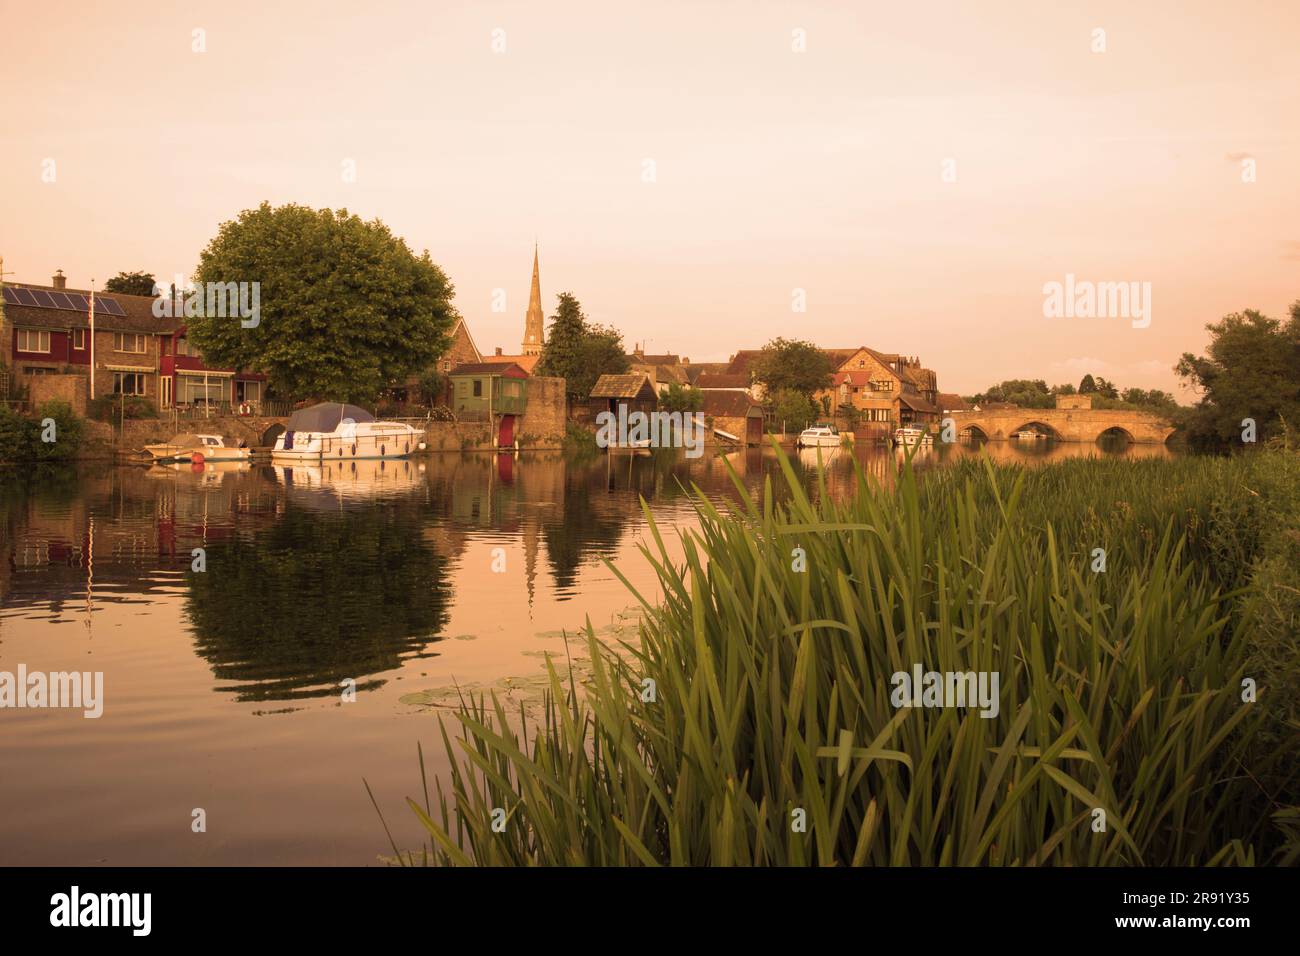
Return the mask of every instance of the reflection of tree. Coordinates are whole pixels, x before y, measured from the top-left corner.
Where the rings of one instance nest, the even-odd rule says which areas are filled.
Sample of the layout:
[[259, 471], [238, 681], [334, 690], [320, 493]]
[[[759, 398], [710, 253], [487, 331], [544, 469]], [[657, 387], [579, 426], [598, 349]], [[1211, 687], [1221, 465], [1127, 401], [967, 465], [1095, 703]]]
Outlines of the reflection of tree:
[[209, 661], [217, 678], [240, 682], [239, 698], [256, 700], [283, 699], [339, 694], [341, 680], [353, 677], [361, 687], [365, 676], [393, 668], [407, 655], [426, 656], [425, 647], [445, 625], [450, 594], [444, 560], [424, 541], [415, 509], [378, 505], [368, 509], [328, 514], [291, 509], [264, 533], [209, 546], [204, 573], [189, 572], [188, 611], [196, 633], [196, 650]]
[[563, 493], [563, 505], [558, 520], [548, 521], [543, 528], [547, 557], [555, 583], [558, 600], [564, 600], [571, 595], [577, 576], [577, 571], [588, 551], [594, 550], [600, 553], [612, 553], [620, 538], [629, 515], [624, 494], [617, 505], [613, 503], [609, 494], [602, 486], [592, 484], [591, 479], [603, 477], [604, 462], [588, 472], [567, 476]]

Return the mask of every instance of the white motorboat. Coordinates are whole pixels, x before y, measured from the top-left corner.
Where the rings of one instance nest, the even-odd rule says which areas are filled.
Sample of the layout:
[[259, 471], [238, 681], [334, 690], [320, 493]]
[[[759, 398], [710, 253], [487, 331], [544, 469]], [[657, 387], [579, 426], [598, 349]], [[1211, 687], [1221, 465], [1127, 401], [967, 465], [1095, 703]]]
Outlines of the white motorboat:
[[1013, 437], [1019, 440], [1045, 440], [1048, 435], [1032, 430], [1026, 429], [1014, 433]]
[[272, 451], [272, 461], [314, 463], [330, 460], [404, 458], [423, 447], [423, 432], [406, 423], [377, 421], [371, 413], [357, 406], [344, 403], [323, 403], [293, 412], [285, 430], [277, 439]]
[[934, 437], [927, 430], [914, 426], [903, 426], [895, 430], [893, 439], [896, 446], [933, 445]]
[[796, 439], [796, 446], [802, 448], [827, 447], [839, 448], [845, 437], [832, 425], [823, 423], [803, 430]]
[[179, 433], [164, 443], [145, 446], [145, 450], [158, 462], [177, 461], [206, 462], [248, 462], [252, 456], [249, 448], [227, 447], [222, 436], [209, 434]]

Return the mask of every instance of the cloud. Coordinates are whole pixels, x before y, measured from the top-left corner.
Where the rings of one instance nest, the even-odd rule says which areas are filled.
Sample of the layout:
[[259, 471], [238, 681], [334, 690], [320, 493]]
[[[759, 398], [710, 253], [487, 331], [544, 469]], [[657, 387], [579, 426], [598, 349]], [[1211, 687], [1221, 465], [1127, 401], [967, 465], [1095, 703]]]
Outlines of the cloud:
[[1300, 240], [1283, 240], [1279, 242], [1282, 250], [1281, 258], [1285, 260], [1300, 260]]

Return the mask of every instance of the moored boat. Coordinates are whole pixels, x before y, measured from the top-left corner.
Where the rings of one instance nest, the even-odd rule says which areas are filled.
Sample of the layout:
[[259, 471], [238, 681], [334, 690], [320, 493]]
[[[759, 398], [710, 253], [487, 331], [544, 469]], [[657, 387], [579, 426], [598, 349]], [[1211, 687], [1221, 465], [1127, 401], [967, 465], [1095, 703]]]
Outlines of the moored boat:
[[372, 414], [359, 406], [343, 403], [323, 403], [295, 411], [291, 416], [285, 430], [276, 440], [272, 453], [273, 461], [319, 462], [329, 460], [404, 458], [423, 447], [423, 432], [406, 423], [377, 421]]
[[802, 448], [827, 447], [839, 448], [844, 439], [835, 426], [827, 423], [820, 423], [802, 431], [796, 439], [796, 446]]
[[226, 446], [222, 436], [208, 434], [180, 433], [163, 443], [145, 446], [145, 450], [156, 462], [179, 461], [232, 462], [247, 462], [251, 457], [251, 449]]
[[896, 446], [911, 446], [921, 444], [933, 444], [934, 436], [924, 429], [914, 426], [902, 426], [894, 432], [893, 441]]

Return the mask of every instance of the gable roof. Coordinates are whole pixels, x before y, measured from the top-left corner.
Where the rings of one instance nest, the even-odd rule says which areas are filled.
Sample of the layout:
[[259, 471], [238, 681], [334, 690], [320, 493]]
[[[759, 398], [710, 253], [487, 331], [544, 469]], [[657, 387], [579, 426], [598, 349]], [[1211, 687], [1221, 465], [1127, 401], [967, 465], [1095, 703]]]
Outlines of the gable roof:
[[463, 317], [458, 317], [456, 322], [451, 331], [449, 338], [454, 339], [459, 331], [463, 330], [477, 361], [482, 361], [482, 354], [473, 339], [468, 326]]
[[629, 373], [625, 374], [602, 374], [597, 380], [590, 394], [590, 398], [636, 398], [644, 388], [649, 388], [653, 393], [654, 387], [648, 375], [644, 373]]
[[954, 411], [965, 410], [969, 407], [965, 400], [958, 394], [954, 393], [940, 393], [937, 394], [937, 402], [942, 411]]

